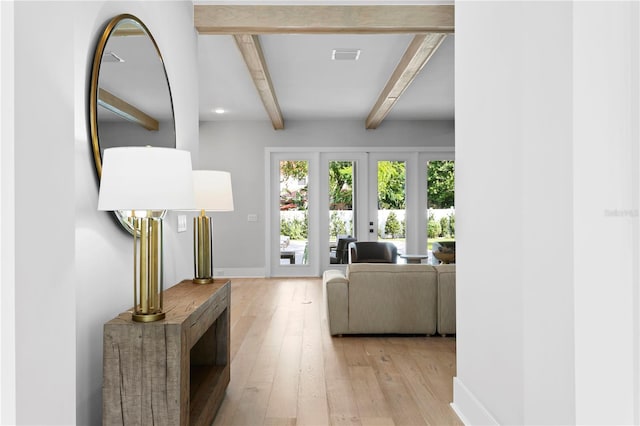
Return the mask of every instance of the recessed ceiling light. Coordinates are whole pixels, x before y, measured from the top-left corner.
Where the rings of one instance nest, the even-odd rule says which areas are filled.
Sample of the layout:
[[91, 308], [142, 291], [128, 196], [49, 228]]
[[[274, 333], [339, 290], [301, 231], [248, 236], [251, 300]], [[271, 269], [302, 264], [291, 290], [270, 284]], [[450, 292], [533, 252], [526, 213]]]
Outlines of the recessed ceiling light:
[[225, 109], [221, 108], [217, 108], [213, 111], [217, 114], [224, 114], [226, 112]]
[[361, 50], [352, 48], [337, 48], [332, 50], [332, 60], [358, 60], [360, 55]]

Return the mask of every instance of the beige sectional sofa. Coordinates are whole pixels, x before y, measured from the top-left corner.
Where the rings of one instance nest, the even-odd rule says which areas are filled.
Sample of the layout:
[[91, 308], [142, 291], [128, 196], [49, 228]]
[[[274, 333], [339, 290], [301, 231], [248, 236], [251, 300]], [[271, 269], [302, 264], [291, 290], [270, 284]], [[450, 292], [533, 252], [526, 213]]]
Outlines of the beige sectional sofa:
[[437, 334], [455, 334], [455, 265], [397, 264], [378, 264], [360, 263], [349, 265], [345, 273], [339, 270], [327, 270], [323, 275], [323, 290], [327, 313], [327, 319], [331, 335], [352, 334]]

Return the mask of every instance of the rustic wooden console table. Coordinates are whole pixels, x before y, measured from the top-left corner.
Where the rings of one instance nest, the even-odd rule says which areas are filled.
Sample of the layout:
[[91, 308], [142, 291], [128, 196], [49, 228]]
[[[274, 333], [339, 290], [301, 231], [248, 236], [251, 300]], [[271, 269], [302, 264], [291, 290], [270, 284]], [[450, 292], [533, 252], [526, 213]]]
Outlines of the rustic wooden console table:
[[165, 319], [150, 323], [138, 323], [131, 320], [131, 312], [124, 312], [104, 325], [103, 356], [103, 425], [210, 425], [221, 403], [230, 378], [230, 358], [229, 347], [230, 325], [229, 319], [230, 281], [217, 279], [211, 284], [194, 284], [188, 279], [163, 292]]

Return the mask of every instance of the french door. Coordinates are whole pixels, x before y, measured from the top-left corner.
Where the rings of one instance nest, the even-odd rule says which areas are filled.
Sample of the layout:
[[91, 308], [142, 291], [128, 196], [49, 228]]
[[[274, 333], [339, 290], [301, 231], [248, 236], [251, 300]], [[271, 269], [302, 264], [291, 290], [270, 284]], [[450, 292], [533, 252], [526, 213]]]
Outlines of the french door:
[[337, 251], [337, 243], [340, 238], [352, 238], [360, 241], [369, 240], [368, 221], [368, 158], [366, 153], [356, 152], [325, 152], [320, 155], [320, 204], [319, 208], [321, 212], [319, 219], [320, 239], [320, 255], [318, 260], [322, 271], [331, 268], [343, 268], [341, 261], [342, 253]]
[[266, 191], [267, 195], [266, 276], [320, 276], [325, 269], [347, 267], [342, 264], [332, 263], [331, 258], [336, 256], [335, 250], [338, 238], [349, 237], [362, 241], [388, 241], [396, 245], [399, 254], [427, 254], [427, 173], [429, 160], [453, 159], [453, 152], [417, 152], [408, 150], [401, 152], [380, 151], [362, 152], [351, 150], [303, 151], [297, 152], [267, 151], [267, 168]]
[[396, 246], [399, 254], [415, 253], [414, 249], [417, 223], [415, 216], [411, 214], [416, 206], [414, 188], [417, 183], [415, 169], [417, 164], [415, 155], [407, 153], [369, 153], [369, 160], [369, 219], [369, 240], [390, 242]]
[[310, 152], [300, 152], [294, 153], [270, 153], [267, 184], [267, 218], [266, 237], [267, 245], [266, 256], [266, 276], [316, 276], [320, 274], [318, 260], [318, 227], [317, 212], [319, 184], [318, 173], [318, 160], [319, 154]]

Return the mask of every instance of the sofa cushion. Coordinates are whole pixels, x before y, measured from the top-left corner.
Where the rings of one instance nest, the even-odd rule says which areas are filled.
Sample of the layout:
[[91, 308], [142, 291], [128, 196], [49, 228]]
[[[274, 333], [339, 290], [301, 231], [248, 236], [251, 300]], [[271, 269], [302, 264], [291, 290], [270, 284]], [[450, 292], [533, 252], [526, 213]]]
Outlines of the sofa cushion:
[[347, 269], [347, 280], [350, 279], [351, 274], [366, 273], [417, 273], [429, 271], [435, 272], [435, 267], [427, 264], [404, 264], [364, 263], [355, 263], [349, 265]]
[[350, 264], [347, 270], [347, 278], [349, 282], [349, 331], [355, 333], [413, 333], [436, 334], [436, 306], [437, 284], [436, 270], [433, 266], [424, 264]]

